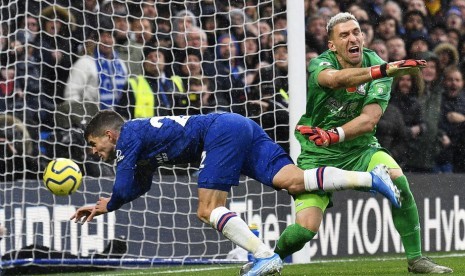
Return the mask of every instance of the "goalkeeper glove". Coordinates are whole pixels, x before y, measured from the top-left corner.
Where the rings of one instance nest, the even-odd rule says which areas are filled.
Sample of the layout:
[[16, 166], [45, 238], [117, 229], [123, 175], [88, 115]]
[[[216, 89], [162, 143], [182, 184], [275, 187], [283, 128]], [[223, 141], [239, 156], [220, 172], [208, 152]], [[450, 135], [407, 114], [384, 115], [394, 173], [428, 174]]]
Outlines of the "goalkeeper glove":
[[426, 66], [426, 60], [419, 60], [409, 59], [405, 60], [397, 61], [389, 63], [385, 63], [381, 65], [372, 66], [370, 72], [372, 79], [377, 79], [385, 77], [395, 77], [410, 74], [418, 74], [420, 69], [418, 69]]
[[344, 141], [344, 136], [342, 128], [335, 128], [328, 130], [324, 130], [318, 127], [314, 127], [301, 125], [298, 125], [296, 128], [302, 135], [307, 136], [309, 140], [314, 142], [318, 146], [326, 147], [333, 144]]

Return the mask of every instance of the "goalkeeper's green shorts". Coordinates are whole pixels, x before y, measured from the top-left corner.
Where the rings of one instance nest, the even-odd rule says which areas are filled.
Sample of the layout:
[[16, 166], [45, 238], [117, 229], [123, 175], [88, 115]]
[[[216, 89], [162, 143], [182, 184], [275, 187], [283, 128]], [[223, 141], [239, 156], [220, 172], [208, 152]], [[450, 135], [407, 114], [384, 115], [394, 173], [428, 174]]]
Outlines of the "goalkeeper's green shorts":
[[[328, 208], [332, 206], [332, 193], [328, 192], [318, 191], [313, 192], [301, 194], [295, 197], [295, 209], [296, 213], [306, 208], [313, 207], [319, 208], [324, 212]], [[389, 168], [400, 168], [396, 161], [386, 152], [381, 150], [373, 154], [371, 158], [368, 166], [366, 171], [371, 171], [376, 165], [381, 164], [385, 164]]]

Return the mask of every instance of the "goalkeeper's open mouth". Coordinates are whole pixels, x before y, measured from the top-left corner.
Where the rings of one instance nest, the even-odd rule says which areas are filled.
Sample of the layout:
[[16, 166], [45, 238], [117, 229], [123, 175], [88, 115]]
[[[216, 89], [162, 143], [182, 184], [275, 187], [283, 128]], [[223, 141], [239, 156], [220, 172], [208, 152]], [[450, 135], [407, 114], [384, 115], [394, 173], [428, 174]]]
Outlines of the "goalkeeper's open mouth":
[[349, 54], [354, 55], [359, 55], [360, 53], [360, 49], [362, 49], [358, 46], [352, 46], [351, 48], [350, 46], [348, 50]]
[[358, 63], [360, 61], [361, 53], [361, 47], [359, 46], [352, 46], [348, 48], [347, 54], [349, 59], [353, 62]]

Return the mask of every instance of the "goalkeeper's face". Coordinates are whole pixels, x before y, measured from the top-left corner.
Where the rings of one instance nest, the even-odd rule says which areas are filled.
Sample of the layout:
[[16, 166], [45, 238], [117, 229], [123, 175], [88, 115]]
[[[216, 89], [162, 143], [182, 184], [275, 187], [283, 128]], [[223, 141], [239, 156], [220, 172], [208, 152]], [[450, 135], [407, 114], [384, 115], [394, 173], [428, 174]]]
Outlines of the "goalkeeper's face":
[[351, 20], [345, 22], [337, 24], [334, 26], [332, 34], [328, 43], [329, 49], [334, 52], [337, 56], [339, 61], [343, 67], [343, 68], [358, 67], [361, 65], [362, 59], [362, 53], [364, 41], [364, 37], [359, 25], [357, 21]]
[[93, 136], [89, 136], [87, 141], [91, 148], [91, 153], [97, 156], [106, 162], [112, 161], [115, 159], [116, 155], [115, 147], [116, 145], [116, 140], [113, 135], [114, 134], [108, 134], [108, 133], [103, 136], [97, 137]]

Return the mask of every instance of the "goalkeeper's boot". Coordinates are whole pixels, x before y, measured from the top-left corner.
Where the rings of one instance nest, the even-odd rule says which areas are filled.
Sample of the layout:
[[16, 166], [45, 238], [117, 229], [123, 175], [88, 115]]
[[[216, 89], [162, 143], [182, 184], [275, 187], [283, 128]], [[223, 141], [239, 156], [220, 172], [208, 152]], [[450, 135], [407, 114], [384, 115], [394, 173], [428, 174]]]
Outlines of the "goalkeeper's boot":
[[375, 194], [378, 192], [380, 193], [388, 199], [394, 207], [399, 208], [401, 207], [400, 194], [399, 190], [393, 183], [389, 175], [389, 170], [386, 165], [380, 164], [375, 167], [370, 173], [372, 176], [372, 187], [370, 191]]
[[454, 271], [450, 268], [445, 266], [438, 265], [429, 258], [423, 256], [418, 258], [411, 260], [408, 261], [408, 271], [412, 273], [425, 274], [442, 274], [451, 273]]
[[241, 268], [240, 276], [255, 276], [272, 275], [276, 275], [276, 274], [280, 275], [283, 267], [282, 261], [278, 254], [274, 253], [271, 257], [265, 258], [259, 258], [255, 259], [253, 263], [249, 263], [245, 265]]

